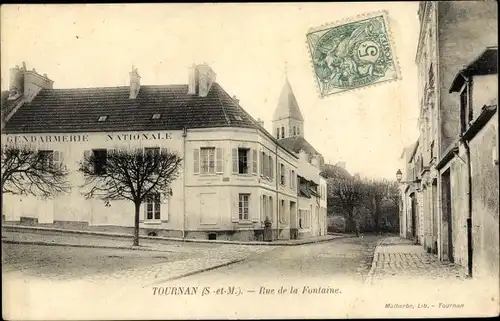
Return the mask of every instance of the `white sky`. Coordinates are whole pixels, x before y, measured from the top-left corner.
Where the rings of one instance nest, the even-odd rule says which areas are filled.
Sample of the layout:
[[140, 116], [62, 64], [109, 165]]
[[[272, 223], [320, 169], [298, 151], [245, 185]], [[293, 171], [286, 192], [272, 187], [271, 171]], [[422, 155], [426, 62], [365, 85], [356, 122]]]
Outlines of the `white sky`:
[[[288, 76], [305, 120], [305, 138], [332, 163], [344, 160], [350, 173], [358, 172], [364, 176], [394, 179], [402, 148], [412, 143], [418, 136], [416, 124], [418, 115], [417, 92], [417, 69], [414, 61], [418, 37], [418, 2], [403, 2], [284, 4], [147, 4], [91, 5], [5, 5], [1, 7], [1, 90], [8, 90], [9, 69], [26, 61], [28, 69], [34, 68], [41, 74], [46, 73], [54, 82], [54, 88], [121, 86], [129, 84], [129, 72], [133, 64], [138, 68], [142, 85], [187, 83], [188, 67], [193, 63], [208, 62], [217, 74], [217, 80], [230, 95], [238, 95], [241, 104], [253, 117], [264, 119], [267, 130], [272, 131], [271, 119], [284, 81], [286, 60], [288, 67]], [[309, 58], [305, 35], [310, 28], [331, 22], [379, 10], [388, 10], [397, 59], [400, 65], [403, 80], [345, 93], [319, 98]]]

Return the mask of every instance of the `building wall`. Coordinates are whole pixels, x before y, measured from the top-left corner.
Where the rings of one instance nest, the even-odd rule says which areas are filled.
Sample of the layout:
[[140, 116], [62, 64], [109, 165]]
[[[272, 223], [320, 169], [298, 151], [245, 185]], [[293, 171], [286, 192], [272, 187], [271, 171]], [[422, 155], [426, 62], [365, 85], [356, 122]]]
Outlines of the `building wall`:
[[438, 7], [438, 50], [439, 54], [438, 63], [439, 96], [440, 102], [439, 108], [440, 112], [440, 129], [441, 133], [440, 150], [444, 151], [460, 133], [460, 115], [456, 99], [448, 93], [451, 84], [458, 71], [471, 62], [488, 46], [494, 46], [498, 44], [497, 37], [498, 33], [497, 2], [493, 1], [443, 1], [436, 3]]
[[[207, 238], [207, 233], [216, 232], [219, 238], [235, 238], [246, 240], [257, 238], [255, 230], [262, 230], [266, 215], [273, 223], [275, 238], [290, 238], [290, 228], [298, 228], [298, 209], [308, 207], [312, 214], [310, 230], [310, 236], [326, 234], [326, 197], [313, 207], [312, 200], [298, 201], [296, 175], [305, 176], [319, 184], [318, 191], [324, 188], [326, 195], [326, 181], [319, 176], [319, 170], [310, 163], [298, 163], [298, 159], [275, 145], [273, 141], [256, 129], [227, 128], [221, 129], [188, 130], [185, 138], [182, 131], [103, 133], [52, 134], [30, 135], [2, 135], [5, 141], [22, 143], [27, 141], [33, 148], [58, 151], [62, 153], [63, 162], [70, 171], [69, 181], [73, 187], [71, 193], [52, 200], [43, 200], [32, 197], [17, 197], [5, 194], [6, 221], [20, 221], [22, 217], [31, 218], [41, 224], [77, 225], [84, 224], [95, 227], [134, 227], [134, 204], [129, 201], [113, 201], [108, 204], [98, 199], [85, 200], [78, 186], [83, 183], [83, 176], [76, 171], [85, 151], [100, 148], [106, 149], [158, 147], [177, 152], [183, 159], [178, 178], [172, 184], [172, 195], [166, 192], [161, 202], [161, 220], [152, 222], [145, 219], [145, 204], [141, 206], [141, 228], [163, 234], [165, 230], [176, 231], [174, 236], [181, 236], [184, 230], [188, 238]], [[221, 152], [222, 167], [215, 173], [209, 174], [195, 173], [195, 150], [201, 147], [213, 147]], [[253, 161], [249, 162], [250, 169], [249, 174], [240, 174], [233, 171], [233, 149], [239, 147], [248, 148], [257, 154], [257, 171], [253, 173]], [[273, 179], [265, 177], [261, 171], [259, 154], [264, 151], [273, 157]], [[249, 220], [239, 220], [239, 194], [249, 194]], [[280, 184], [280, 163], [285, 166], [285, 185]], [[252, 159], [255, 154], [250, 152]]]
[[[183, 139], [181, 131], [163, 131], [161, 132], [125, 132], [103, 133], [43, 134], [26, 134], [2, 135], [2, 140], [13, 143], [26, 144], [37, 150], [52, 150], [62, 152], [62, 160], [70, 173], [68, 179], [72, 187], [70, 193], [59, 196], [52, 200], [41, 200], [33, 196], [25, 197], [20, 197], [5, 195], [5, 202], [18, 210], [7, 211], [6, 220], [18, 221], [21, 216], [26, 217], [37, 218], [39, 223], [49, 224], [55, 221], [86, 222], [90, 225], [102, 225], [133, 226], [134, 214], [134, 204], [129, 201], [112, 201], [109, 207], [105, 206], [104, 201], [96, 199], [86, 200], [81, 193], [85, 190], [78, 187], [84, 182], [83, 177], [78, 171], [78, 165], [83, 159], [85, 151], [101, 148], [106, 149], [158, 147], [168, 149], [177, 153], [183, 157]], [[181, 227], [176, 216], [170, 215], [170, 211], [175, 213], [182, 212], [182, 206], [184, 202], [183, 183], [183, 172], [181, 167], [179, 176], [172, 184], [173, 195], [164, 197], [161, 207], [162, 220], [146, 227], [176, 229]], [[141, 221], [144, 221], [144, 204], [141, 208]]]
[[488, 105], [496, 104], [498, 95], [498, 74], [494, 74], [490, 75], [473, 76], [472, 95], [473, 120], [477, 118], [480, 114], [483, 106]]
[[472, 172], [472, 211], [473, 255], [473, 276], [480, 278], [493, 278], [493, 284], [498, 284], [499, 268], [499, 246], [500, 242], [499, 237], [499, 171], [498, 164], [494, 164], [495, 157], [498, 163], [498, 112], [495, 115], [481, 131], [470, 141], [470, 145]]

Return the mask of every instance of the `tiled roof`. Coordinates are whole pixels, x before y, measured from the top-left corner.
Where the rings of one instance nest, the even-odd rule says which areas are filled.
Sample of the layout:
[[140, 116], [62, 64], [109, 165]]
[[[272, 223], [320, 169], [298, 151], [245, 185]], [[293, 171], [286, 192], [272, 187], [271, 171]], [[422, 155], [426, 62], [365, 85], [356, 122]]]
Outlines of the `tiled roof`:
[[458, 92], [462, 87], [465, 82], [464, 76], [467, 77], [478, 75], [498, 74], [498, 47], [494, 47], [488, 47], [472, 62], [465, 68], [460, 71], [457, 75], [453, 81], [449, 91], [450, 93], [454, 92]]
[[293, 136], [285, 138], [279, 140], [280, 143], [287, 148], [292, 151], [296, 153], [300, 153], [301, 150], [303, 150], [310, 155], [314, 155], [319, 154], [315, 149], [304, 137], [300, 136]]
[[1, 106], [2, 120], [10, 114], [14, 109], [22, 97], [20, 97], [14, 100], [8, 100], [9, 92], [7, 91], [2, 91], [1, 94]]
[[[206, 97], [188, 94], [188, 85], [142, 86], [136, 99], [129, 99], [129, 86], [65, 89], [42, 89], [31, 103], [26, 102], [8, 121], [3, 129], [4, 133], [43, 133], [121, 131], [164, 130], [177, 130], [198, 128], [235, 127], [257, 128], [273, 141], [296, 157], [272, 135], [268, 132], [236, 102], [229, 95], [218, 83], [214, 83]], [[6, 114], [13, 102], [4, 103], [4, 96], [2, 92], [2, 117]], [[108, 116], [106, 121], [102, 122], [97, 121], [100, 116]], [[152, 119], [153, 114], [160, 114], [160, 119]]]
[[[141, 86], [138, 97], [134, 99], [129, 99], [129, 87], [111, 87], [67, 89], [42, 89], [32, 102], [24, 104], [12, 117], [6, 125], [4, 130], [9, 133], [71, 132], [119, 131], [130, 130], [179, 130], [185, 127], [190, 128], [223, 127], [231, 126], [242, 127], [255, 127], [255, 121], [215, 82], [206, 98], [188, 94], [188, 85], [148, 86]], [[97, 122], [99, 116], [109, 116], [105, 122]], [[161, 114], [161, 118], [153, 120], [152, 115], [157, 113]]]

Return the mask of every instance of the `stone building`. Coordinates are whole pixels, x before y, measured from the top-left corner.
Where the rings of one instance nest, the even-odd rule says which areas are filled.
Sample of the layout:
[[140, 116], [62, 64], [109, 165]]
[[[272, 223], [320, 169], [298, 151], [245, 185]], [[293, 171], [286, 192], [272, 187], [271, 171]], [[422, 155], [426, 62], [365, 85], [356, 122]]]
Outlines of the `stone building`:
[[[86, 153], [100, 155], [104, 165], [108, 149], [133, 149], [156, 150], [165, 148], [180, 155], [183, 160], [180, 175], [165, 192], [155, 195], [142, 205], [140, 223], [141, 233], [175, 237], [221, 239], [256, 240], [262, 239], [264, 222], [267, 216], [272, 223], [273, 239], [282, 239], [326, 235], [326, 180], [319, 175], [319, 153], [310, 154], [312, 150], [288, 145], [287, 136], [304, 137], [303, 118], [297, 119], [295, 115], [275, 121], [275, 127], [292, 128], [284, 139], [276, 137], [265, 130], [262, 122], [254, 119], [216, 81], [216, 73], [207, 65], [193, 65], [190, 70], [187, 85], [166, 85], [158, 86], [142, 85], [137, 69], [132, 68], [129, 86], [96, 88], [54, 89], [52, 80], [33, 71], [28, 71], [26, 66], [11, 69], [10, 92], [2, 103], [2, 141], [11, 144], [27, 144], [38, 150], [49, 152], [70, 171], [71, 192], [48, 200], [32, 197], [4, 195], [5, 220], [11, 224], [34, 224], [54, 227], [119, 231], [130, 231], [134, 225], [134, 205], [128, 201], [114, 201], [107, 203], [98, 199], [84, 200], [78, 187], [82, 182], [82, 176], [76, 169]], [[284, 108], [286, 103], [293, 103], [300, 115], [294, 96], [294, 101], [279, 101], [277, 110]], [[284, 91], [286, 95], [294, 95], [287, 80]]]
[[[475, 185], [467, 183], [467, 157], [464, 136], [470, 122], [474, 122], [475, 117], [481, 115], [482, 121], [496, 118], [493, 105], [497, 95], [496, 58], [492, 59], [492, 52], [496, 52], [498, 32], [497, 3], [493, 1], [453, 1], [441, 2], [421, 1], [418, 13], [420, 20], [420, 32], [416, 60], [418, 68], [420, 115], [418, 123], [420, 132], [418, 141], [420, 155], [414, 158], [420, 161], [418, 177], [421, 181], [422, 202], [417, 221], [423, 224], [421, 243], [428, 251], [436, 253], [441, 260], [455, 262], [471, 273], [473, 256], [480, 255], [472, 250], [480, 241], [472, 238], [474, 226], [483, 231], [478, 233], [483, 233], [491, 227], [496, 233], [487, 233], [489, 239], [498, 239], [498, 213], [495, 225], [479, 227], [470, 218], [470, 196], [475, 194], [468, 188]], [[498, 142], [492, 138], [487, 142], [483, 140], [481, 145], [476, 144], [477, 160], [471, 160], [472, 168], [486, 164], [493, 164], [491, 160], [492, 151]], [[478, 215], [490, 223], [495, 223], [495, 217], [485, 213], [498, 206], [498, 201], [481, 206], [483, 213]], [[464, 92], [459, 84], [470, 82], [468, 77], [475, 77], [475, 89]], [[494, 178], [495, 175], [482, 174], [475, 172], [477, 182]], [[489, 192], [498, 196], [498, 184], [489, 183], [493, 189]], [[481, 253], [497, 253], [498, 249], [490, 248]], [[489, 153], [489, 160], [484, 156], [478, 157], [482, 153]], [[469, 102], [474, 107], [460, 108]], [[491, 64], [486, 68], [484, 64], [485, 59]], [[460, 80], [465, 74], [468, 81]], [[494, 166], [487, 167], [488, 171], [494, 170]], [[494, 270], [499, 266], [489, 265]], [[488, 129], [494, 125], [485, 125]], [[461, 91], [460, 95], [452, 93]], [[498, 177], [498, 166], [495, 171]]]
[[460, 132], [438, 165], [443, 178], [443, 215], [447, 220], [442, 232], [444, 251], [450, 261], [456, 262], [467, 268], [470, 274], [479, 278], [494, 278], [498, 280], [499, 270], [499, 213], [498, 200], [499, 196], [498, 153], [498, 115], [497, 111], [498, 89], [498, 47], [488, 47], [468, 65], [457, 73], [450, 87], [449, 91], [456, 102], [456, 107], [459, 111]]

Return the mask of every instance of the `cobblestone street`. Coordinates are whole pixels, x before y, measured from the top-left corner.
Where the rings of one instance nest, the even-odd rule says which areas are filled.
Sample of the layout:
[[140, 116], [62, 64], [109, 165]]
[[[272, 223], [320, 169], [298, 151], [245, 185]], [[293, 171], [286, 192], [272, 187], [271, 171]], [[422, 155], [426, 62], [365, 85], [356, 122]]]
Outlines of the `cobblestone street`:
[[396, 280], [402, 278], [407, 281], [412, 280], [425, 279], [426, 281], [439, 280], [457, 280], [462, 281], [466, 280], [466, 275], [463, 268], [453, 263], [444, 263], [439, 261], [436, 255], [427, 253], [422, 246], [413, 244], [411, 240], [402, 239], [398, 237], [391, 237], [383, 240], [377, 249], [374, 255], [373, 272], [373, 284], [386, 281], [389, 279]]

